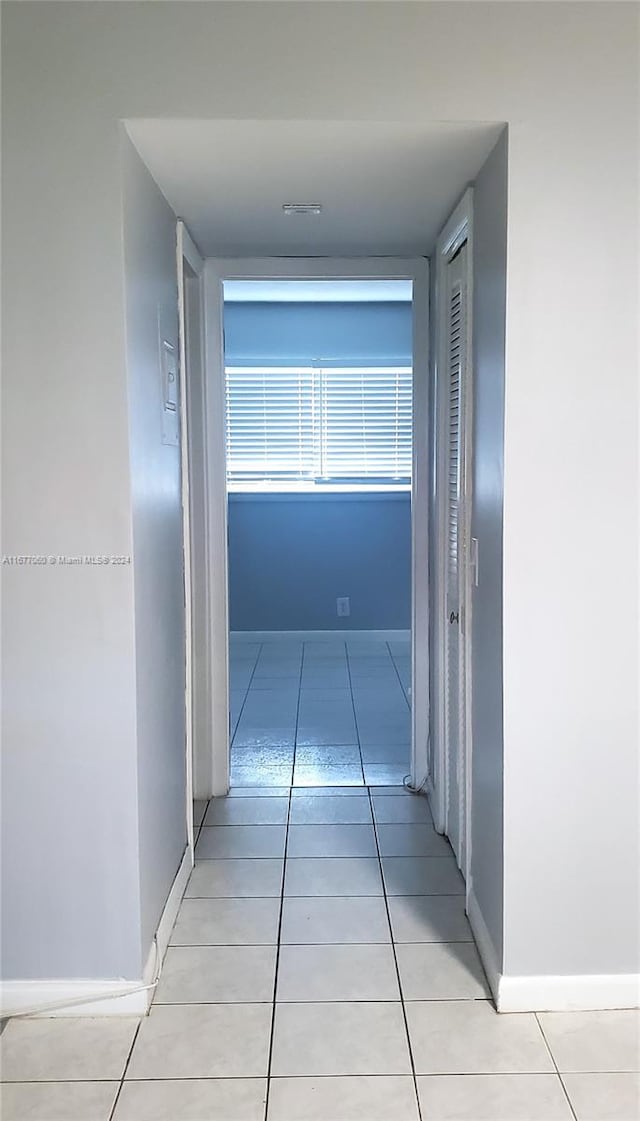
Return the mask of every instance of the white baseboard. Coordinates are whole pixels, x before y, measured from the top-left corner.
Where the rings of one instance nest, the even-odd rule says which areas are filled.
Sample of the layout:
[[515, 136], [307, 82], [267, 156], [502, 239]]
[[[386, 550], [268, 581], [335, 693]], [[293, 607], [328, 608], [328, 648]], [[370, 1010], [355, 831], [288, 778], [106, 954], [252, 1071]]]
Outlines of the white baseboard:
[[508, 975], [500, 972], [497, 956], [483, 916], [471, 884], [467, 899], [467, 913], [477, 946], [497, 1008], [499, 1013], [513, 1013], [555, 1011], [580, 1011], [635, 1008], [640, 1007], [640, 974], [522, 976]]
[[138, 980], [114, 979], [105, 980], [93, 979], [20, 980], [0, 982], [0, 1018], [26, 1014], [48, 1017], [66, 1017], [139, 1016], [146, 1015], [153, 995], [153, 982], [162, 962], [192, 867], [192, 851], [187, 846], [160, 919], [157, 932], [148, 955], [142, 978]]
[[410, 640], [411, 630], [358, 630], [336, 629], [334, 630], [303, 630], [281, 631], [232, 631], [230, 636], [234, 643], [271, 641], [293, 639], [305, 641], [318, 641], [338, 639], [344, 640], [351, 639], [373, 639], [387, 641], [395, 641]]
[[[161, 961], [163, 961], [182, 900], [194, 864], [193, 851], [187, 846], [183, 854], [182, 860], [166, 901], [158, 926], [155, 939]], [[148, 958], [147, 965], [154, 960], [153, 945]]]
[[5, 1018], [21, 1015], [28, 1015], [36, 1017], [69, 1017], [138, 1016], [146, 1014], [148, 1006], [147, 993], [140, 990], [141, 981], [129, 982], [123, 979], [103, 981], [90, 979], [44, 980], [3, 981], [0, 985], [0, 1017]]
[[596, 975], [511, 976], [503, 974], [500, 978], [497, 1005], [499, 1012], [585, 1011], [592, 1010], [640, 1008], [640, 974]]
[[497, 1005], [499, 997], [499, 988], [501, 977], [497, 954], [473, 889], [472, 879], [467, 886], [467, 896], [466, 907], [468, 917], [491, 992]]
[[444, 822], [440, 820], [439, 811], [439, 803], [436, 790], [431, 775], [428, 775], [425, 786], [425, 791], [428, 801], [431, 814], [435, 828], [439, 833], [444, 834]]

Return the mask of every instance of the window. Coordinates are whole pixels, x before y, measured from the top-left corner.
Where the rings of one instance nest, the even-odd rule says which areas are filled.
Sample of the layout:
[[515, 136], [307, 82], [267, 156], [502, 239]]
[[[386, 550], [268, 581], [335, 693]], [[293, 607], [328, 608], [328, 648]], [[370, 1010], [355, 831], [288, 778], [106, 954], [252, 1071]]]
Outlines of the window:
[[226, 369], [226, 395], [227, 473], [230, 489], [276, 489], [277, 485], [292, 487], [339, 485], [352, 486], [408, 486], [411, 475], [412, 443], [412, 370], [407, 367], [231, 367]]

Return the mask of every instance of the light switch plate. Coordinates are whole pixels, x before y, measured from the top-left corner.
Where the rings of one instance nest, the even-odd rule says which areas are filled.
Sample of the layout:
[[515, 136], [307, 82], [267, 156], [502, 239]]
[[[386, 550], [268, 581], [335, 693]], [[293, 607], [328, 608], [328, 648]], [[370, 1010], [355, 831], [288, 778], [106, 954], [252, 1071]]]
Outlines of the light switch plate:
[[158, 306], [159, 361], [160, 369], [162, 444], [174, 446], [179, 445], [180, 418], [179, 413], [179, 375], [177, 346], [173, 340], [172, 317], [168, 310]]

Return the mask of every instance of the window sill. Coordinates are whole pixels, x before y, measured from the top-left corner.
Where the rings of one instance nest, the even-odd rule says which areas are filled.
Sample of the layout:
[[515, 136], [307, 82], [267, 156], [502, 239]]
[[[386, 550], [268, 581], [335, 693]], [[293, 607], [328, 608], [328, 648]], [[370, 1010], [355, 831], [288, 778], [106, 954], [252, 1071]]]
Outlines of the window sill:
[[256, 501], [300, 501], [347, 500], [356, 501], [405, 500], [410, 498], [412, 487], [405, 485], [371, 486], [348, 484], [330, 484], [320, 487], [291, 487], [267, 488], [233, 487], [228, 490], [229, 502]]

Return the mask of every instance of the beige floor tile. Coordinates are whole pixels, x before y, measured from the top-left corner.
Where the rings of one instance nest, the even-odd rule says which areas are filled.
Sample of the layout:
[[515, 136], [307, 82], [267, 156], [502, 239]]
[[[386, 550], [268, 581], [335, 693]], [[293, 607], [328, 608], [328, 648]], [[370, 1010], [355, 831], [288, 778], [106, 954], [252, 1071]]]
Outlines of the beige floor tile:
[[95, 1081], [91, 1082], [62, 1082], [16, 1083], [0, 1086], [0, 1116], [3, 1121], [109, 1121], [120, 1082]]
[[63, 1082], [67, 1081], [114, 1080], [121, 1078], [139, 1021], [137, 1018], [61, 1018], [15, 1019], [10, 1021], [0, 1037], [0, 1068], [3, 1080], [24, 1082], [45, 1081]]
[[397, 857], [410, 856], [416, 857], [425, 856], [453, 856], [452, 851], [447, 839], [437, 833], [431, 824], [425, 823], [409, 823], [377, 824], [377, 833], [381, 856]]
[[281, 1002], [300, 1001], [391, 1001], [400, 999], [394, 956], [391, 945], [290, 945], [281, 947], [278, 968], [277, 1000]]
[[377, 797], [384, 796], [391, 796], [395, 797], [399, 796], [416, 797], [409, 789], [402, 785], [392, 785], [390, 786], [377, 786], [372, 793]]
[[181, 905], [171, 938], [171, 945], [182, 946], [211, 945], [269, 945], [277, 943], [280, 912], [280, 902], [279, 898], [185, 899]]
[[272, 1078], [270, 1089], [268, 1121], [419, 1121], [413, 1079], [406, 1076], [391, 1077], [387, 1076], [374, 1077], [361, 1076], [357, 1077], [293, 1078]]
[[289, 829], [287, 849], [287, 856], [292, 858], [301, 857], [378, 857], [373, 826], [365, 824], [334, 824], [332, 825], [292, 825]]
[[364, 780], [367, 785], [373, 788], [380, 786], [386, 785], [391, 782], [400, 781], [404, 778], [408, 771], [410, 766], [409, 762], [410, 748], [407, 743], [406, 750], [406, 762], [402, 764], [391, 762], [387, 764], [379, 764], [363, 763]]
[[227, 795], [230, 798], [238, 798], [274, 797], [276, 798], [289, 796], [289, 785], [285, 784], [280, 786], [271, 785], [263, 786], [247, 785], [232, 786]]
[[270, 1004], [221, 1004], [212, 1005], [153, 1006], [148, 1017], [143, 1020], [126, 1073], [126, 1079], [242, 1078], [265, 1077], [267, 1072], [272, 1010]]
[[319, 783], [325, 783], [329, 786], [340, 785], [344, 787], [350, 786], [361, 789], [364, 793], [364, 780], [361, 766], [347, 765], [334, 765], [319, 766], [296, 764], [293, 776], [294, 787], [303, 788], [317, 787]]
[[384, 795], [374, 792], [372, 797], [374, 817], [378, 823], [433, 823], [426, 795]]
[[285, 874], [285, 896], [381, 896], [383, 892], [378, 859], [370, 858], [300, 858], [287, 860]]
[[453, 858], [445, 857], [385, 857], [382, 861], [383, 871], [388, 895], [464, 895], [464, 882]]
[[233, 1078], [229, 1079], [194, 1079], [171, 1081], [167, 1080], [125, 1083], [119, 1098], [113, 1121], [263, 1121], [266, 1092], [266, 1079]]
[[251, 683], [248, 695], [249, 698], [254, 699], [257, 693], [265, 691], [271, 693], [275, 693], [288, 699], [292, 694], [296, 696], [299, 690], [299, 673], [294, 673], [271, 677], [254, 677]]
[[410, 1002], [405, 1005], [416, 1074], [553, 1073], [554, 1068], [535, 1016], [528, 1014], [498, 1014], [488, 1001], [461, 1001]]
[[368, 798], [354, 798], [346, 799], [342, 796], [320, 797], [310, 794], [304, 797], [298, 797], [292, 800], [290, 820], [292, 825], [307, 824], [370, 824], [372, 820], [371, 809]]
[[544, 1013], [539, 1015], [540, 1024], [560, 1072], [630, 1072], [640, 1070], [640, 1012], [632, 1010]]
[[[282, 796], [283, 792], [287, 793], [291, 784], [293, 769], [290, 764], [279, 766], [259, 766], [242, 759], [240, 751], [236, 752], [232, 748], [231, 759], [231, 781], [233, 785], [227, 796], [232, 797], [253, 796]], [[255, 783], [260, 781], [261, 785], [257, 793]]]
[[351, 785], [345, 786], [315, 786], [293, 787], [291, 791], [292, 803], [298, 799], [304, 799], [310, 796], [317, 797], [334, 797], [353, 796], [364, 797], [368, 800], [368, 792], [362, 784], [358, 786]]
[[572, 1121], [572, 1114], [558, 1075], [550, 1074], [435, 1076], [418, 1078], [418, 1090], [423, 1117], [429, 1121]]
[[637, 1121], [640, 1116], [640, 1075], [636, 1073], [576, 1073], [563, 1075], [563, 1081], [578, 1121]]
[[211, 827], [229, 825], [286, 825], [287, 821], [289, 801], [289, 797], [255, 798], [214, 798], [210, 801], [204, 822], [205, 827]]
[[229, 826], [202, 827], [195, 851], [196, 860], [216, 858], [278, 858], [284, 855], [286, 827], [265, 825], [237, 825]]
[[383, 897], [367, 898], [360, 897], [306, 898], [285, 897], [283, 906], [281, 940], [282, 944], [303, 944], [388, 943], [391, 936]]
[[401, 1003], [363, 1003], [316, 1003], [280, 1004], [276, 1006], [272, 1062], [272, 1076], [320, 1075], [409, 1075], [411, 1070]]
[[284, 862], [282, 858], [249, 859], [223, 859], [201, 860], [196, 863], [187, 886], [185, 898], [232, 898], [279, 897], [281, 893], [284, 870]]
[[255, 1003], [273, 1000], [276, 946], [207, 946], [203, 947], [168, 947], [155, 999], [155, 1004], [175, 1004], [240, 1002]]
[[351, 699], [350, 688], [313, 688], [305, 686], [300, 689], [301, 706], [318, 700], [329, 702], [345, 702], [350, 703]]
[[474, 943], [423, 943], [396, 945], [396, 951], [403, 996], [408, 1001], [446, 1000], [487, 998], [491, 996]]
[[361, 750], [363, 764], [365, 768], [373, 766], [398, 767], [406, 773], [410, 765], [410, 748], [406, 742], [400, 745], [389, 745], [387, 741], [383, 744], [363, 744]]
[[296, 747], [295, 760], [297, 766], [337, 766], [360, 767], [361, 758], [360, 749], [356, 743], [348, 744], [330, 744], [326, 741], [326, 737], [322, 737], [321, 743], [308, 743], [300, 744]]
[[464, 897], [460, 896], [389, 896], [388, 903], [395, 943], [442, 942], [474, 941], [464, 909]]
[[235, 782], [236, 769], [240, 772], [253, 769], [253, 782], [257, 780], [263, 785], [282, 785], [285, 768], [290, 776], [294, 755], [295, 715], [291, 716], [291, 722], [285, 726], [275, 721], [266, 714], [255, 714], [250, 721], [246, 715], [239, 723], [234, 739], [231, 754], [231, 781]]

